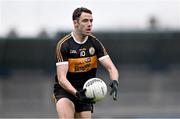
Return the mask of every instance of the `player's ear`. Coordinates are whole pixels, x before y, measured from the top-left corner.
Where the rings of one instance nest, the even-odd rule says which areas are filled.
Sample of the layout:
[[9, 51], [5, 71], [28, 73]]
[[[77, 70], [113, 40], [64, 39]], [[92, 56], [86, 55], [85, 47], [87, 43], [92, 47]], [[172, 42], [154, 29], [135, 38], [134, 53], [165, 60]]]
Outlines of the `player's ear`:
[[76, 28], [78, 25], [78, 21], [77, 20], [73, 20], [73, 23]]

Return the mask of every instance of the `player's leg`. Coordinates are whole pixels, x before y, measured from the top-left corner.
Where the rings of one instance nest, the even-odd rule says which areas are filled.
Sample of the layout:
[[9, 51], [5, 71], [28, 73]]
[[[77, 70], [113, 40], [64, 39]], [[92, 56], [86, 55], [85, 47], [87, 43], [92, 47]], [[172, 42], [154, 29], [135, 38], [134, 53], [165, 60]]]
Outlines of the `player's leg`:
[[75, 118], [86, 119], [91, 119], [91, 111], [84, 111], [82, 112], [76, 112], [75, 114]]
[[69, 99], [67, 98], [61, 98], [61, 100], [60, 98], [56, 104], [56, 108], [59, 118], [62, 118], [60, 119], [67, 118], [65, 119], [70, 118], [74, 118], [75, 110], [73, 102]]
[[92, 116], [93, 109], [93, 105], [92, 104], [82, 103], [75, 101], [74, 105], [75, 103], [75, 111], [76, 109], [75, 118], [77, 118], [90, 119]]

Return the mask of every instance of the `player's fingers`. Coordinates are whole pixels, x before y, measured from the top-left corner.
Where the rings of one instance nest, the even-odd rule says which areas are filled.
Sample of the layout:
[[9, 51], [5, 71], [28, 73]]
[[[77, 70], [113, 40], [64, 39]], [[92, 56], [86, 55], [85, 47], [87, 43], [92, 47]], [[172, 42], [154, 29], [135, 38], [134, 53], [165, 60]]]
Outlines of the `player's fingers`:
[[110, 92], [110, 95], [112, 95], [115, 90], [112, 88]]
[[108, 85], [112, 88], [113, 87], [112, 84], [112, 83]]
[[113, 94], [113, 100], [117, 100], [117, 93], [116, 90]]
[[83, 93], [87, 92], [86, 91], [86, 88], [82, 90]]

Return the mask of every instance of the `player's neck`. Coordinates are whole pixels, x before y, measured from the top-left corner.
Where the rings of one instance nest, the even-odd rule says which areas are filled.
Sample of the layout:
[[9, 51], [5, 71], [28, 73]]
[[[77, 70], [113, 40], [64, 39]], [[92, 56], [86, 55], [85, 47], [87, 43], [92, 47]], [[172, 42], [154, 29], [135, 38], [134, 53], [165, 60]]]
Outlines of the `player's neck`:
[[73, 31], [73, 34], [77, 41], [81, 42], [85, 42], [84, 41], [87, 36], [81, 34], [76, 31]]

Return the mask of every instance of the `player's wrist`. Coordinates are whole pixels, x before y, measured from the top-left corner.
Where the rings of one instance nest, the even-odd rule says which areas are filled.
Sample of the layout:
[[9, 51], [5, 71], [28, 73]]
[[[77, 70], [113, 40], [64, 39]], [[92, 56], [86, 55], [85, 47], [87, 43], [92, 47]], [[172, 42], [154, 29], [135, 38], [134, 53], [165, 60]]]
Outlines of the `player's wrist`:
[[73, 94], [75, 97], [77, 95], [78, 91], [74, 91]]
[[83, 98], [85, 94], [86, 89], [82, 89], [84, 90], [76, 91], [75, 93], [75, 97], [79, 98]]
[[79, 91], [75, 92], [74, 96], [77, 98], [79, 98], [79, 93], [77, 92]]
[[114, 80], [112, 81], [118, 85], [119, 83], [119, 81], [118, 80]]
[[111, 87], [115, 85], [119, 86], [117, 85], [119, 85], [119, 81], [117, 80], [112, 80], [110, 84], [110, 88]]

